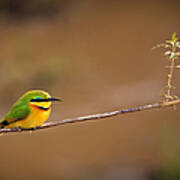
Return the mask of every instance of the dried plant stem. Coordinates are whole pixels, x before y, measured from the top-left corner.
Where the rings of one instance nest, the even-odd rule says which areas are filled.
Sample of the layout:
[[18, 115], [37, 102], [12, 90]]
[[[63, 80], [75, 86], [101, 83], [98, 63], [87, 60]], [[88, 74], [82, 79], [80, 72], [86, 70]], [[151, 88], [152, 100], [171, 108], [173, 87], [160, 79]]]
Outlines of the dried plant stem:
[[169, 97], [165, 100], [168, 101], [171, 99], [171, 90], [173, 86], [172, 85], [172, 79], [174, 71], [175, 61], [174, 57], [171, 61], [170, 70], [169, 74], [168, 75], [168, 82], [167, 97]]
[[30, 129], [14, 128], [4, 129], [0, 129], [0, 133], [7, 133], [28, 131], [33, 131], [43, 129], [47, 129], [56, 126], [63, 125], [71, 123], [75, 123], [92, 120], [97, 120], [104, 119], [109, 117], [113, 117], [118, 115], [123, 114], [135, 112], [147, 110], [158, 108], [160, 108], [172, 106], [180, 103], [180, 99], [176, 99], [178, 100], [174, 100], [166, 102], [156, 103], [144, 105], [136, 107], [125, 109], [109, 112], [102, 113], [98, 114], [83, 116], [74, 118], [66, 119], [55, 122], [46, 123], [39, 127], [34, 128]]

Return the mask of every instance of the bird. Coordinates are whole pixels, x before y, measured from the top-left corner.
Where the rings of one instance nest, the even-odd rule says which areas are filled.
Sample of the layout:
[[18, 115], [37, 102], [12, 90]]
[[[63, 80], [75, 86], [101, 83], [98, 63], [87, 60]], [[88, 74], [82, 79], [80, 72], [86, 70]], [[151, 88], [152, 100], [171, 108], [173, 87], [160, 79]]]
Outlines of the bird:
[[41, 90], [30, 90], [25, 93], [22, 97], [21, 96], [2, 120], [0, 120], [0, 128], [17, 128], [28, 129], [35, 128], [42, 125], [49, 117], [52, 107], [52, 102], [55, 101], [61, 101], [61, 99], [57, 98], [53, 98], [48, 92]]

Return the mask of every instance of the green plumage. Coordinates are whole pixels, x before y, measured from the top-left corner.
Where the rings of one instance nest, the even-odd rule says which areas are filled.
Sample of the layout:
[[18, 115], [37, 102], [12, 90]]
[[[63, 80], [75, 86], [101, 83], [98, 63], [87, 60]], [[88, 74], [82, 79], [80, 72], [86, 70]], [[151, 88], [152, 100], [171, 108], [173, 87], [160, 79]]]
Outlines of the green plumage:
[[9, 111], [7, 115], [2, 119], [0, 123], [7, 120], [8, 122], [8, 123], [19, 120], [26, 118], [29, 114], [30, 112], [30, 108], [27, 102], [21, 100], [19, 101], [15, 104], [14, 105], [11, 110], [12, 111]]

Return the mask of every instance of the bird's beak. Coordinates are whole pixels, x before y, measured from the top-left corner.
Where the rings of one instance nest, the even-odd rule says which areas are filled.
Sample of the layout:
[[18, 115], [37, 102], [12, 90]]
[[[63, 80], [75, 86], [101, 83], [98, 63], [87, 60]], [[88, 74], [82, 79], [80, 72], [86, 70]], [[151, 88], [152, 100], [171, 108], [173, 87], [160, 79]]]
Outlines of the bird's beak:
[[51, 97], [53, 98], [48, 98], [47, 101], [62, 101], [62, 100], [58, 98], [55, 98]]

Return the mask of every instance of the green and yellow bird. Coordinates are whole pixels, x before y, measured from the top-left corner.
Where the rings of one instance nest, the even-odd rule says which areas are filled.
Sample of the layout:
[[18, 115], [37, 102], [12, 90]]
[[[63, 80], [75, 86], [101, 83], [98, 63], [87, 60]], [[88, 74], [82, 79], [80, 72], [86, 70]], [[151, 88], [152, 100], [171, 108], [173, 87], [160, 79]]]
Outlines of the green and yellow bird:
[[22, 96], [13, 106], [9, 112], [7, 114], [1, 121], [0, 119], [0, 128], [26, 128], [26, 129], [30, 128], [34, 128], [38, 126], [41, 126], [48, 118], [50, 114], [51, 110], [52, 101], [61, 101], [61, 100], [56, 98], [52, 98], [47, 92], [40, 90], [31, 90], [33, 91], [29, 91]]

